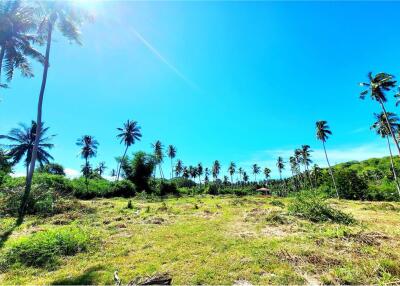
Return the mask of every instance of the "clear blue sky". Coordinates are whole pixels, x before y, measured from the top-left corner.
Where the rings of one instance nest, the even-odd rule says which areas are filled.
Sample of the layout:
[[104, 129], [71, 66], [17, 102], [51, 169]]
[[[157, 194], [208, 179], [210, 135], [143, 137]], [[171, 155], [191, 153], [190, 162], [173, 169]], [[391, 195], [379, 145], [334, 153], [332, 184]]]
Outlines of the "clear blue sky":
[[[115, 165], [114, 157], [122, 154], [123, 147], [116, 138], [116, 129], [128, 119], [137, 120], [142, 128], [143, 139], [131, 148], [130, 152], [139, 150], [150, 151], [150, 144], [159, 138], [165, 145], [172, 144], [178, 148], [178, 157], [187, 165], [202, 162], [204, 166], [210, 166], [213, 160], [219, 159], [225, 172], [231, 159], [246, 168], [255, 163], [273, 168], [273, 177], [277, 176], [275, 162], [277, 155], [289, 156], [289, 152], [302, 144], [309, 144], [314, 150], [315, 161], [324, 166], [320, 143], [315, 138], [315, 120], [327, 120], [334, 134], [327, 144], [333, 163], [387, 154], [385, 142], [368, 129], [373, 119], [372, 113], [380, 111], [377, 104], [369, 100], [361, 101], [358, 97], [360, 89], [357, 83], [365, 79], [368, 71], [385, 71], [400, 76], [400, 23], [398, 19], [399, 3], [386, 3], [250, 2], [125, 2], [111, 1], [89, 5], [96, 15], [95, 21], [83, 27], [83, 46], [71, 45], [59, 35], [55, 37], [44, 107], [44, 121], [57, 136], [53, 141], [56, 145], [52, 152], [56, 161], [73, 170], [79, 170], [82, 161], [77, 155], [76, 139], [85, 134], [94, 135], [100, 143], [97, 157], [92, 162], [106, 161], [110, 171]], [[11, 83], [12, 88], [2, 92], [0, 107], [0, 133], [5, 133], [20, 122], [28, 122], [36, 116], [36, 107], [41, 77], [41, 66], [35, 65], [36, 78], [32, 79], [17, 78]], [[388, 110], [396, 111], [393, 101], [388, 104]], [[167, 159], [164, 173], [169, 172]]]

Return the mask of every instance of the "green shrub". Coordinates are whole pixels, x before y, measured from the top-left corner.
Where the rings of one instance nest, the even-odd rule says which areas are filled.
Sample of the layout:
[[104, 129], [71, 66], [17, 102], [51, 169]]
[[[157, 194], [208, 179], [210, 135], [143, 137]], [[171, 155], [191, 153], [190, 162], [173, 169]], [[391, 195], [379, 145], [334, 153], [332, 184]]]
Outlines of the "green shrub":
[[207, 194], [214, 195], [218, 195], [219, 191], [218, 186], [215, 184], [210, 184], [205, 187], [205, 191], [203, 191]]
[[74, 196], [81, 199], [89, 199], [97, 197], [105, 197], [110, 190], [111, 188], [111, 182], [108, 181], [104, 179], [88, 180], [88, 185], [86, 185], [86, 182], [84, 178], [80, 178], [72, 180], [73, 192]]
[[178, 177], [170, 180], [170, 182], [175, 184], [177, 187], [178, 188], [191, 188], [196, 186], [196, 183], [194, 181], [187, 178], [182, 177]]
[[61, 256], [70, 256], [87, 250], [89, 246], [90, 238], [88, 234], [80, 228], [68, 226], [50, 229], [32, 234], [28, 236], [24, 236], [7, 242], [5, 246], [3, 259], [6, 267], [16, 263], [36, 267], [56, 266]]
[[285, 206], [285, 205], [282, 201], [276, 200], [272, 200], [270, 203], [270, 205], [279, 207], [284, 208]]
[[135, 187], [133, 183], [127, 180], [124, 180], [120, 181], [111, 183], [110, 190], [104, 195], [107, 197], [131, 197], [135, 196], [136, 192], [136, 191]]
[[178, 189], [174, 183], [170, 183], [165, 181], [161, 181], [157, 186], [157, 194], [161, 196], [170, 195], [179, 195]]
[[341, 211], [333, 208], [328, 205], [325, 199], [318, 195], [311, 193], [305, 193], [303, 192], [294, 198], [288, 209], [290, 213], [299, 217], [307, 219], [313, 222], [331, 222], [345, 224], [350, 224], [356, 222], [352, 216]]
[[360, 200], [358, 199], [364, 200], [367, 196], [368, 186], [365, 180], [364, 180], [358, 175], [356, 171], [349, 169], [351, 170], [342, 170], [335, 173], [336, 183], [340, 198], [355, 200]]

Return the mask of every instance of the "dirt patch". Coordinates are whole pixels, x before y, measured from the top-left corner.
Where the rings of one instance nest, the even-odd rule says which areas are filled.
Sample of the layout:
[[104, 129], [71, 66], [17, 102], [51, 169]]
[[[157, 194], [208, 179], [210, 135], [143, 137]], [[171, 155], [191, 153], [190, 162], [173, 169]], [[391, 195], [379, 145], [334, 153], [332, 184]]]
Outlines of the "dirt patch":
[[144, 220], [144, 223], [147, 224], [153, 224], [160, 225], [165, 223], [167, 221], [164, 218], [160, 217], [150, 217], [152, 218], [148, 218]]
[[258, 208], [254, 208], [245, 214], [244, 221], [247, 222], [255, 222], [253, 223], [263, 222], [271, 224], [278, 225], [288, 224], [291, 222], [288, 218], [286, 214], [281, 211], [277, 210], [263, 209]]
[[374, 246], [378, 246], [381, 245], [382, 241], [390, 239], [391, 238], [387, 235], [383, 233], [377, 232], [360, 232], [353, 234], [349, 234], [346, 236], [342, 238], [345, 240], [349, 240], [357, 242], [366, 245]]

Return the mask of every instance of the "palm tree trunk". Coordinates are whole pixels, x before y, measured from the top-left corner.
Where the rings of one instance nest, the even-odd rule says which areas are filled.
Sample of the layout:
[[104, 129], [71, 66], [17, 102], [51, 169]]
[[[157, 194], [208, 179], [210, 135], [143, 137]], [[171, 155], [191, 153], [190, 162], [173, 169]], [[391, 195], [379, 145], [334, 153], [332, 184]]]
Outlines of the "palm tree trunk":
[[[88, 171], [90, 170], [86, 169], [85, 180], [86, 190], [88, 193]], [[85, 168], [88, 168], [88, 158], [85, 158]]]
[[159, 169], [161, 178], [164, 179], [163, 171], [162, 170], [161, 163], [159, 163]]
[[323, 141], [322, 140], [323, 146], [324, 151], [328, 166], [329, 170], [329, 172], [331, 176], [334, 186], [338, 200], [340, 198], [339, 195], [336, 184], [335, 179], [333, 175], [333, 173], [328, 157], [325, 145], [325, 142]]
[[1, 81], [2, 65], [5, 54], [5, 49], [2, 45], [0, 48], [1, 49], [0, 52], [0, 83], [1, 85]]
[[389, 121], [388, 120], [386, 109], [381, 99], [379, 99], [379, 102], [382, 108], [385, 115], [385, 117], [387, 125], [389, 128], [391, 136], [397, 148], [400, 157], [400, 148], [392, 129], [392, 127]]
[[171, 157], [171, 174], [170, 179], [172, 179], [173, 175], [173, 161]]
[[119, 163], [117, 175], [117, 180], [115, 181], [118, 181], [120, 176], [120, 172], [122, 165], [123, 160], [124, 160], [129, 146], [127, 144], [122, 158], [121, 157], [121, 161]]
[[32, 180], [33, 176], [39, 143], [41, 135], [42, 121], [42, 111], [43, 99], [47, 81], [47, 77], [49, 65], [49, 61], [51, 45], [52, 38], [53, 24], [49, 21], [48, 27], [47, 40], [44, 67], [42, 78], [42, 82], [39, 96], [37, 112], [37, 126], [34, 145], [28, 174], [26, 181], [25, 191], [21, 201], [19, 212], [19, 217], [18, 219], [19, 223], [22, 223], [26, 208], [27, 200], [29, 196], [31, 189]]
[[390, 157], [392, 169], [396, 186], [399, 195], [400, 197], [400, 188], [397, 178], [397, 176], [393, 160], [393, 157], [391, 149], [390, 142], [388, 136], [386, 136], [387, 141], [388, 145], [388, 148], [390, 153]]

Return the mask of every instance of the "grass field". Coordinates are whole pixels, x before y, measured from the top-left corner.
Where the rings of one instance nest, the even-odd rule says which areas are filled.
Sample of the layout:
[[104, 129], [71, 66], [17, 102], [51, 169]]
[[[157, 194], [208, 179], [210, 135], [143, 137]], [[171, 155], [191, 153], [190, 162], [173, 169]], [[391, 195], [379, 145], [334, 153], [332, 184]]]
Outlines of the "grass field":
[[[79, 201], [80, 207], [49, 218], [28, 217], [22, 226], [16, 228], [1, 249], [3, 253], [15, 240], [52, 228], [60, 228], [66, 225], [77, 226], [90, 235], [90, 248], [73, 256], [62, 256], [57, 264], [50, 267], [29, 267], [18, 262], [0, 271], [0, 284], [113, 284], [113, 273], [117, 269], [123, 284], [136, 278], [166, 272], [173, 278], [173, 284], [319, 284], [359, 284], [392, 283], [400, 281], [400, 203], [378, 203], [330, 200], [331, 205], [353, 215], [358, 223], [351, 225], [342, 225], [330, 223], [313, 223], [288, 214], [287, 207], [291, 199], [284, 199], [257, 197], [216, 197], [206, 196], [168, 199], [161, 201], [132, 200], [132, 209], [127, 208], [128, 199], [101, 199], [89, 201]], [[0, 231], [5, 231], [14, 223], [12, 218], [2, 218], [0, 222]]]

